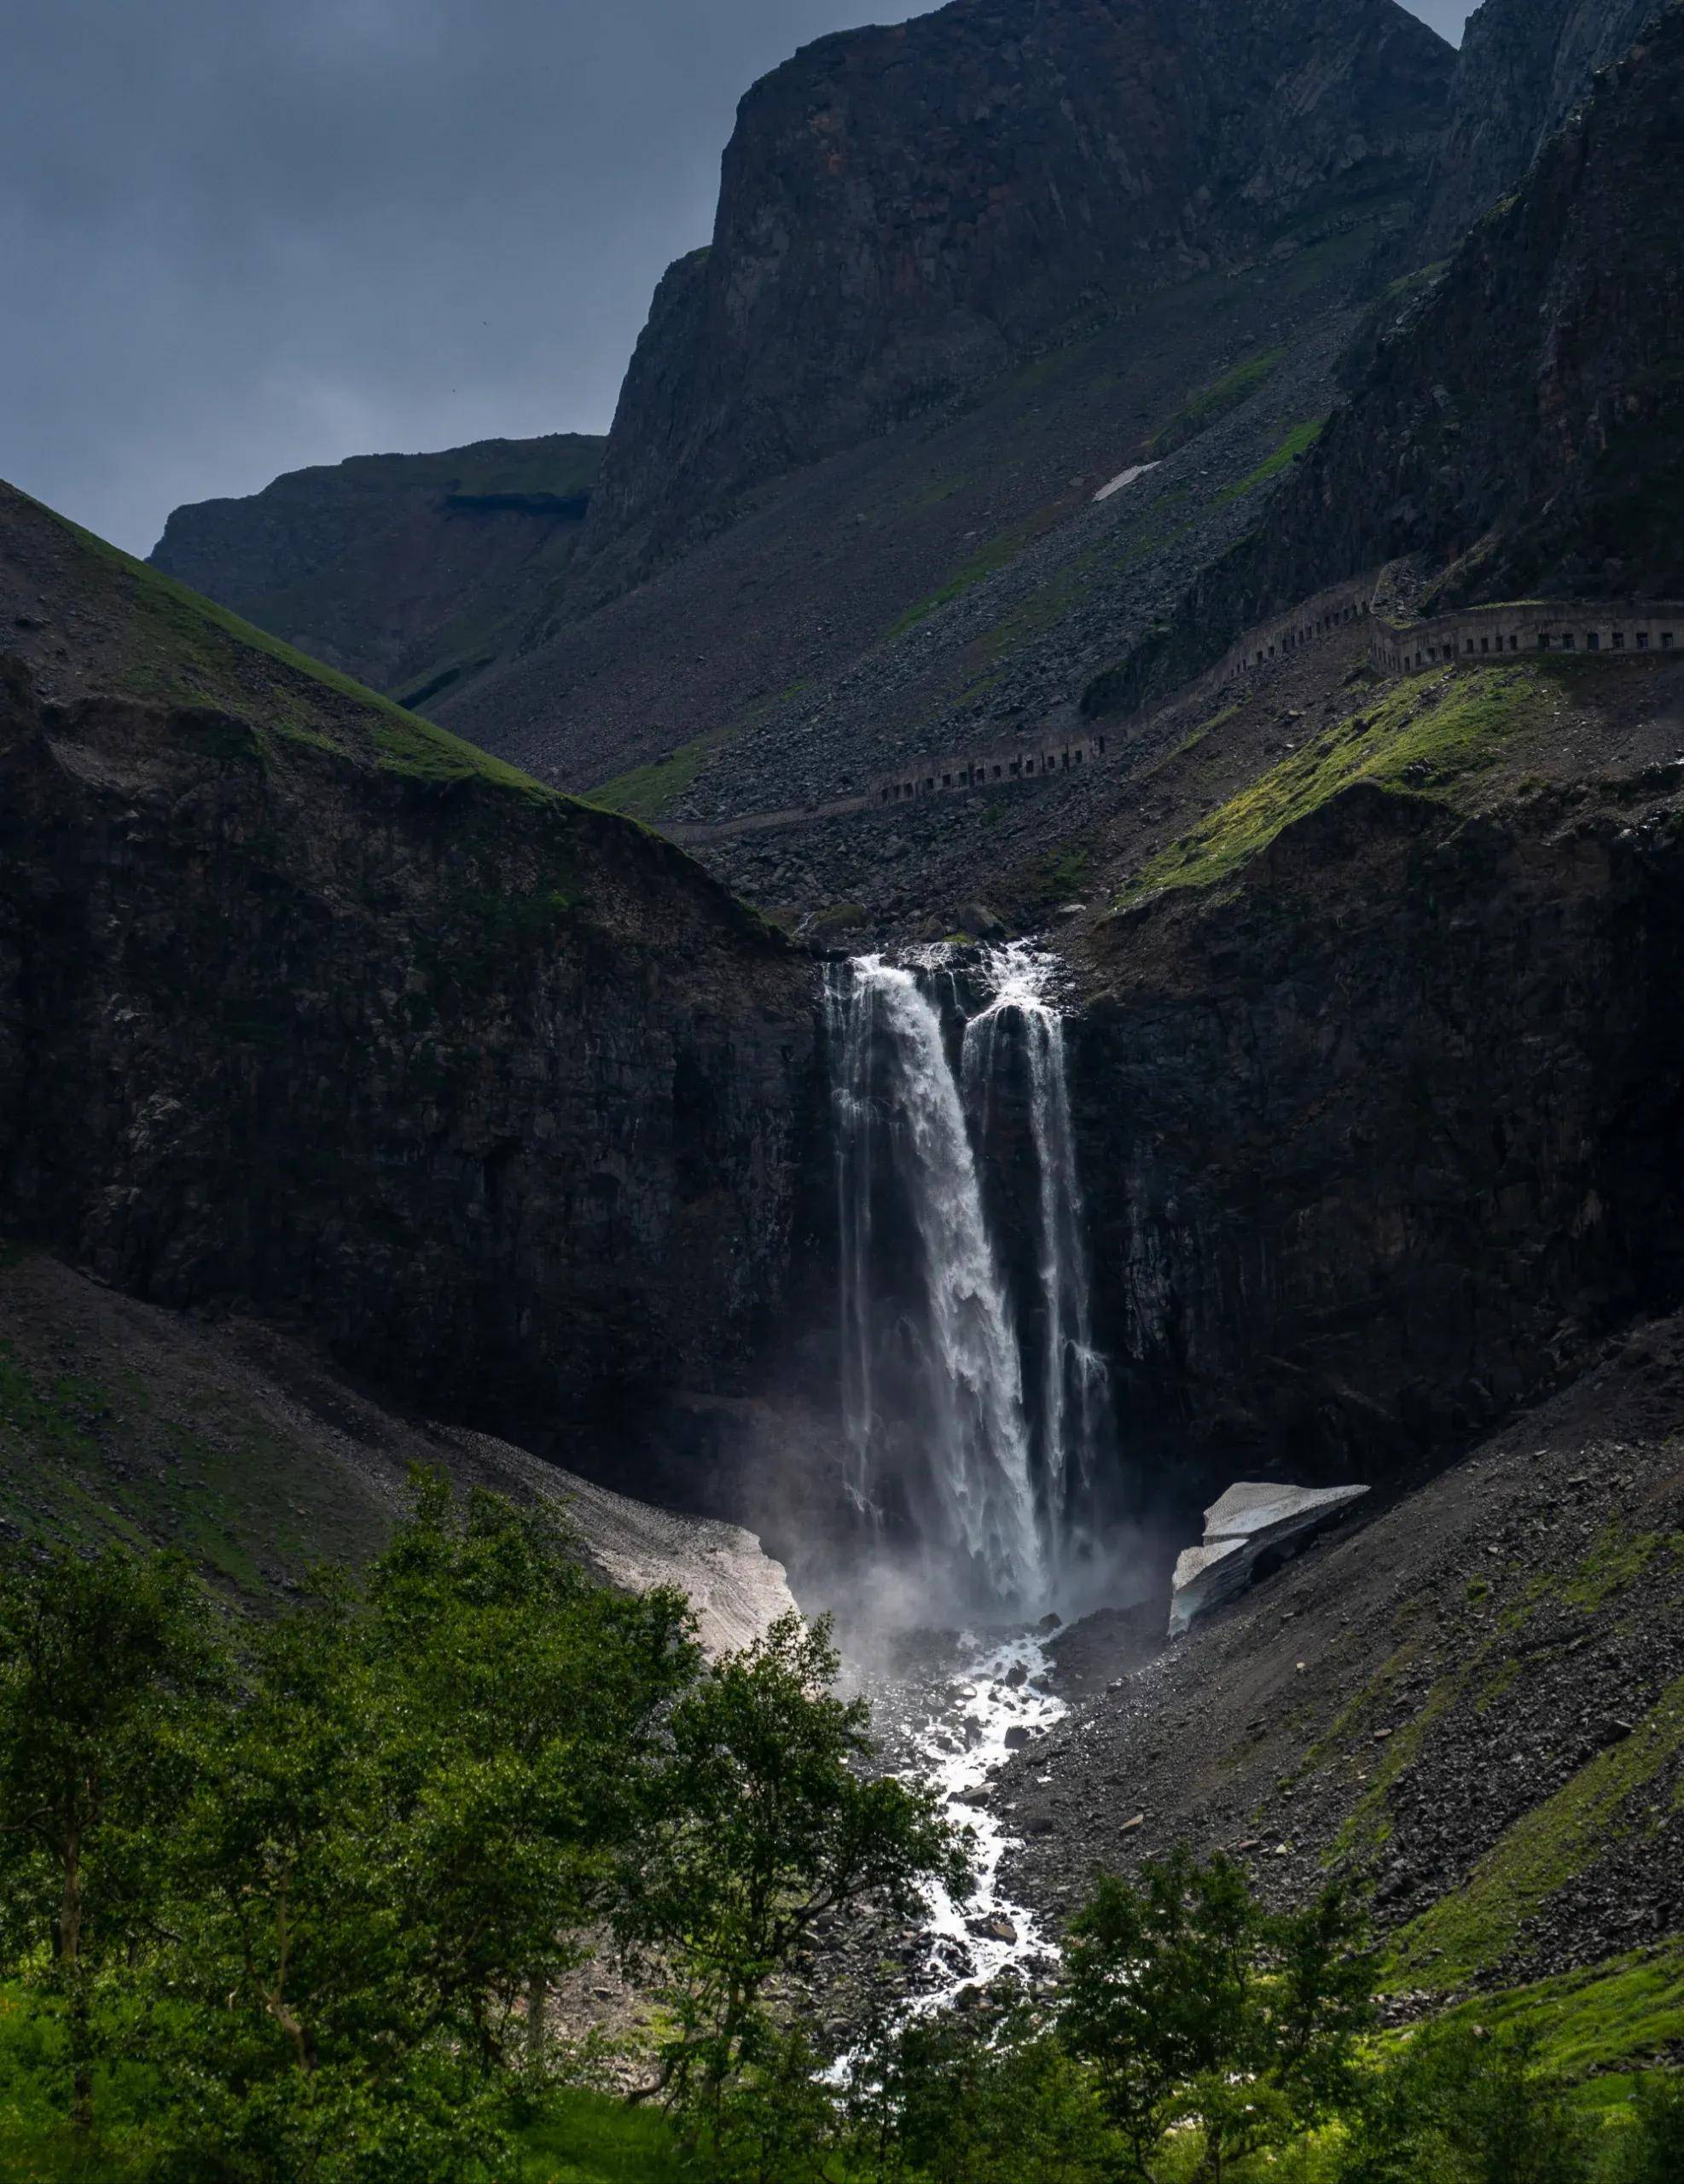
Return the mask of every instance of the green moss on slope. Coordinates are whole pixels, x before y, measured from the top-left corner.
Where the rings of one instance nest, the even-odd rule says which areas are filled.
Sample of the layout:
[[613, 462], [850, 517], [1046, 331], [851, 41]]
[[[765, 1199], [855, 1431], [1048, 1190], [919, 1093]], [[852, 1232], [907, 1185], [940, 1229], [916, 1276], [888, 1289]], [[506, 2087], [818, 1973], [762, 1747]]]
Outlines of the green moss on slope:
[[750, 735], [780, 708], [799, 695], [809, 686], [804, 679], [772, 695], [758, 700], [733, 719], [701, 734], [659, 759], [622, 772], [590, 790], [590, 802], [653, 825], [670, 814], [673, 805], [716, 756]]
[[1684, 1939], [1674, 1941], [1466, 2004], [1447, 2014], [1447, 2023], [1478, 2023], [1491, 2030], [1524, 2031], [1536, 2037], [1541, 2064], [1570, 2078], [1646, 2062], [1684, 2043]]
[[1265, 384], [1288, 352], [1284, 346], [1275, 346], [1248, 357], [1226, 374], [1192, 395], [1178, 411], [1146, 444], [1147, 458], [1159, 461], [1237, 407]]
[[1269, 456], [1246, 476], [1224, 490], [1217, 497], [1218, 506], [1234, 501], [1272, 482], [1311, 447], [1320, 436], [1326, 421], [1323, 417], [1307, 421], [1293, 429]]
[[1168, 887], [1208, 886], [1224, 879], [1271, 843], [1280, 833], [1357, 781], [1369, 781], [1397, 793], [1431, 796], [1497, 762], [1507, 742], [1536, 723], [1555, 694], [1559, 670], [1547, 662], [1522, 661], [1499, 670], [1434, 671], [1400, 681], [1368, 712], [1350, 717], [1317, 736], [1142, 867], [1126, 889], [1125, 900]]
[[[380, 1513], [369, 1496], [348, 1491], [344, 1473], [299, 1438], [288, 1437], [233, 1384], [183, 1377], [170, 1385], [154, 1376], [156, 1356], [144, 1345], [136, 1353], [139, 1368], [114, 1368], [112, 1350], [54, 1329], [48, 1362], [36, 1327], [35, 1356], [11, 1337], [0, 1339], [0, 1511], [15, 1531], [30, 1538], [90, 1546], [110, 1541], [177, 1547], [236, 1596], [261, 1598], [278, 1570], [299, 1577], [318, 1556], [365, 1553], [382, 1536]], [[3, 1300], [15, 1321], [32, 1320], [26, 1287]]]
[[1460, 1986], [1500, 1964], [1531, 1916], [1590, 1862], [1613, 1833], [1654, 1824], [1626, 1809], [1631, 1801], [1684, 1750], [1684, 1677], [1670, 1685], [1629, 1736], [1589, 1761], [1552, 1798], [1524, 1815], [1476, 1867], [1462, 1887], [1441, 1899], [1403, 1931], [1393, 1959], [1395, 1984], [1447, 1989]]

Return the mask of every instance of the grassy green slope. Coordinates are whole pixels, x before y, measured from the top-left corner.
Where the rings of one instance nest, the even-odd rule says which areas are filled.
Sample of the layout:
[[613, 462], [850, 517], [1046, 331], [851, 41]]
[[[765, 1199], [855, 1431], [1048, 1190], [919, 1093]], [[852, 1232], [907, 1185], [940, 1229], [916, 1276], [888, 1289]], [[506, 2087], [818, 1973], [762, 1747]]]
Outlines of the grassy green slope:
[[1394, 793], [1450, 799], [1459, 787], [1493, 768], [1522, 736], [1546, 735], [1580, 676], [1577, 663], [1522, 659], [1511, 666], [1473, 674], [1444, 670], [1405, 677], [1293, 752], [1138, 868], [1124, 892], [1125, 901], [1164, 888], [1207, 886], [1226, 880], [1289, 827], [1356, 782], [1371, 783]]
[[[45, 579], [51, 597], [75, 601], [75, 669], [61, 694], [78, 695], [83, 688], [111, 690], [148, 701], [226, 710], [261, 730], [328, 749], [361, 764], [435, 781], [478, 778], [560, 803], [569, 802], [515, 769], [302, 653], [11, 488], [0, 484], [0, 566], [19, 582]], [[51, 695], [61, 679], [48, 647], [31, 647], [26, 634], [17, 642]]]

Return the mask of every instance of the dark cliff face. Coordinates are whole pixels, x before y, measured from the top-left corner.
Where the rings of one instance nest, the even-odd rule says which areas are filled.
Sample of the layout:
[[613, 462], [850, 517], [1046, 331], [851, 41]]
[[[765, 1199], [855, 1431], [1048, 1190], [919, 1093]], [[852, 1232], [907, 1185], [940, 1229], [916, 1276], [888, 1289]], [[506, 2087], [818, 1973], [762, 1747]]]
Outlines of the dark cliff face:
[[1684, 823], [1670, 775], [1629, 784], [1620, 809], [1586, 814], [1571, 791], [1465, 822], [1431, 801], [1362, 786], [1283, 834], [1234, 889], [1170, 892], [1100, 928], [1093, 958], [1104, 993], [1071, 1030], [1077, 1121], [1093, 1223], [1097, 1336], [1117, 1365], [1121, 1449], [1137, 1492], [1183, 1477], [1194, 1490], [1240, 1476], [1393, 1479], [1424, 1457], [1457, 1447], [1582, 1362], [1600, 1337], [1639, 1312], [1667, 1309], [1684, 1292], [1684, 1036], [1675, 1000], [1684, 982]]
[[1244, 630], [1328, 585], [1412, 555], [1432, 572], [1428, 605], [1536, 596], [1678, 596], [1684, 589], [1684, 8], [1675, 1], [1624, 59], [1605, 73], [1586, 109], [1551, 141], [1517, 197], [1478, 224], [1444, 272], [1396, 304], [1352, 358], [1352, 393], [1269, 507], [1265, 524], [1195, 585], [1172, 628], [1089, 690], [1090, 712], [1125, 711], [1197, 671]]
[[542, 610], [567, 568], [581, 537], [604, 443], [587, 436], [560, 434], [530, 441], [491, 441], [435, 455], [366, 456], [282, 475], [257, 496], [189, 505], [174, 511], [150, 560], [159, 568], [312, 655], [406, 701], [421, 703], [465, 683], [498, 659]]
[[863, 439], [996, 373], [1051, 334], [1112, 310], [1141, 290], [1254, 256], [1296, 222], [1335, 222], [1355, 206], [1420, 186], [1439, 126], [1454, 55], [1442, 39], [1385, 0], [961, 0], [903, 26], [845, 32], [813, 44], [749, 91], [727, 154], [712, 249], [670, 274], [629, 377], [610, 445], [592, 531], [604, 540], [660, 511], [667, 529], [694, 522], [742, 487]]
[[409, 1400], [569, 1439], [595, 1416], [626, 1434], [638, 1404], [661, 1389], [739, 1387], [783, 1281], [809, 1083], [810, 969], [677, 851], [629, 823], [541, 790], [420, 723], [257, 643], [176, 589], [7, 491], [0, 500], [0, 607], [41, 679], [11, 661], [0, 717], [0, 1220], [125, 1290], [176, 1306], [239, 1304], [300, 1326]]
[[1485, 0], [1469, 19], [1452, 89], [1449, 119], [1428, 227], [1427, 255], [1453, 248], [1468, 227], [1519, 182], [1548, 136], [1562, 125], [1588, 92], [1594, 73], [1622, 56], [1658, 8], [1661, 0]]

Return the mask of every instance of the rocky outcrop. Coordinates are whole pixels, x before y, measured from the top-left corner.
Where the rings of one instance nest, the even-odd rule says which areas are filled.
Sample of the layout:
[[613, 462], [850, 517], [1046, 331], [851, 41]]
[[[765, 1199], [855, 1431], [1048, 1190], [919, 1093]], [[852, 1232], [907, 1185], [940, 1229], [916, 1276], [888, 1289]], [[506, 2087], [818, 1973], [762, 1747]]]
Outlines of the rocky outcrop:
[[1621, 57], [1660, 5], [1660, 0], [1485, 0], [1468, 20], [1452, 89], [1449, 119], [1427, 231], [1427, 254], [1454, 249], [1468, 227], [1520, 182], [1547, 138], [1561, 126], [1586, 96], [1595, 72]]
[[1123, 308], [1142, 291], [1327, 232], [1385, 193], [1407, 197], [1422, 185], [1440, 125], [1454, 56], [1441, 39], [1391, 0], [1264, 0], [1236, 13], [1228, 0], [961, 0], [902, 26], [841, 32], [808, 47], [747, 93], [727, 154], [712, 246], [669, 274], [624, 388], [591, 522], [596, 543], [635, 566], [717, 512], [746, 486], [892, 427], [996, 374], [1056, 334]]
[[582, 435], [559, 434], [527, 441], [492, 440], [434, 455], [366, 456], [283, 474], [257, 496], [195, 503], [175, 509], [151, 558], [154, 565], [313, 656], [409, 702], [424, 703], [465, 683], [503, 657], [547, 605], [581, 537], [604, 442]]
[[1234, 1477], [1379, 1481], [1468, 1441], [1581, 1362], [1605, 1332], [1684, 1297], [1684, 1188], [1676, 1153], [1684, 1122], [1684, 1033], [1674, 1001], [1684, 975], [1684, 823], [1675, 769], [1633, 780], [1599, 810], [1571, 788], [1466, 819], [1431, 799], [1360, 783], [1285, 830], [1233, 887], [1170, 889], [1108, 921], [1089, 943], [1094, 973], [1106, 990], [1069, 1030], [1076, 1126], [1092, 1219], [1096, 1342], [1115, 1362], [1120, 1438], [1133, 1477], [1200, 1488]]
[[301, 1325], [360, 1369], [442, 1414], [583, 1442], [595, 1420], [624, 1447], [642, 1403], [663, 1389], [740, 1389], [787, 1267], [812, 1026], [809, 967], [677, 851], [629, 822], [550, 793], [352, 686], [320, 677], [8, 490], [0, 497], [0, 611], [19, 648], [0, 699], [0, 1220], [118, 1287], [171, 1306], [236, 1304]]
[[1197, 583], [1168, 629], [1089, 688], [1089, 712], [1128, 711], [1200, 669], [1240, 632], [1321, 588], [1399, 557], [1417, 556], [1433, 572], [1426, 606], [1541, 596], [1675, 598], [1684, 585], [1684, 8], [1674, 0], [1636, 46], [1600, 78], [1594, 98], [1548, 146], [1517, 198], [1481, 222], [1442, 276], [1394, 304], [1353, 361], [1351, 395], [1270, 504], [1265, 523]]

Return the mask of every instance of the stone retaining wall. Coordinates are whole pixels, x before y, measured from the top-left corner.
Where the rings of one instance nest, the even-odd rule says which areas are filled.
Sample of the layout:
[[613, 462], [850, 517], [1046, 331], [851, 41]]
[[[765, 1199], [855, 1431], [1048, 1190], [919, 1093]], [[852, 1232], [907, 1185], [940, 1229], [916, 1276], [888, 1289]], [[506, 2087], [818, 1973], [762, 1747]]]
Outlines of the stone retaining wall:
[[926, 755], [907, 760], [893, 772], [876, 776], [868, 786], [864, 800], [868, 806], [880, 807], [990, 784], [1042, 778], [1096, 762], [1105, 755], [1107, 740], [1106, 734], [1043, 734], [1019, 736], [1008, 744], [970, 748], [935, 758]]
[[1203, 687], [1221, 687], [1243, 673], [1292, 653], [1372, 614], [1372, 601], [1379, 572], [1373, 572], [1318, 595], [1286, 614], [1247, 632], [1199, 681]]
[[1138, 750], [1143, 733], [1158, 741], [1185, 717], [1203, 710], [1223, 688], [1356, 624], [1368, 624], [1371, 664], [1384, 672], [1401, 675], [1439, 664], [1480, 665], [1537, 651], [1634, 659], [1684, 652], [1684, 603], [1531, 601], [1476, 607], [1406, 626], [1384, 619], [1372, 605], [1379, 572], [1372, 571], [1251, 630], [1211, 668], [1176, 695], [1133, 722], [1073, 736], [1043, 727], [1006, 743], [912, 758], [869, 781], [864, 793], [798, 812], [769, 814], [668, 830], [678, 839], [700, 840], [865, 810], [876, 810], [982, 787], [1048, 778], [1103, 760], [1109, 742]]
[[1375, 623], [1370, 630], [1373, 663], [1385, 672], [1402, 674], [1442, 664], [1495, 664], [1497, 659], [1542, 652], [1636, 659], [1656, 654], [1684, 653], [1684, 603], [1626, 601], [1530, 601], [1476, 607], [1410, 625]]

